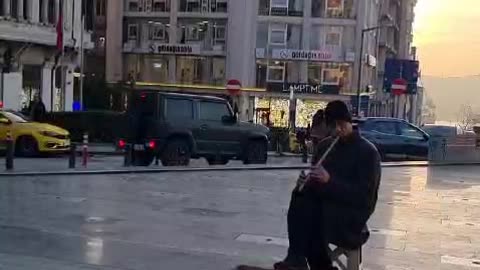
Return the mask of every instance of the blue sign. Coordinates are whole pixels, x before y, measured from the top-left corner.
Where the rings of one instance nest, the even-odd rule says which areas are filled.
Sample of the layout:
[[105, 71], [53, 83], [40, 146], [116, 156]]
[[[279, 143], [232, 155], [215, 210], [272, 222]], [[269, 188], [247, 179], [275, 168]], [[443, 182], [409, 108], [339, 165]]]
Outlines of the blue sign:
[[384, 91], [391, 93], [392, 83], [395, 79], [404, 78], [408, 83], [407, 90], [407, 94], [417, 94], [417, 87], [419, 76], [419, 62], [413, 60], [391, 59], [387, 59], [385, 63], [384, 86]]

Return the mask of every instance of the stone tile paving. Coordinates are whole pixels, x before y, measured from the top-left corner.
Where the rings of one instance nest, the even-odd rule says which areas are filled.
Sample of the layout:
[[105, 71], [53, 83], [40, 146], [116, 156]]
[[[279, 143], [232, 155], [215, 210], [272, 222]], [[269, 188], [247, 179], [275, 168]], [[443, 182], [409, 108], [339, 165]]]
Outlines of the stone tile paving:
[[[19, 270], [33, 269], [58, 270], [83, 270], [116, 269], [120, 270], [175, 269], [232, 269], [236, 264], [247, 263], [268, 266], [285, 255], [286, 247], [286, 211], [297, 171], [276, 171], [253, 172], [184, 173], [137, 175], [4, 178], [0, 178], [0, 270]], [[437, 167], [433, 168], [385, 168], [377, 210], [370, 222], [372, 237], [364, 248], [364, 269], [373, 270], [452, 269], [480, 269], [480, 167]]]

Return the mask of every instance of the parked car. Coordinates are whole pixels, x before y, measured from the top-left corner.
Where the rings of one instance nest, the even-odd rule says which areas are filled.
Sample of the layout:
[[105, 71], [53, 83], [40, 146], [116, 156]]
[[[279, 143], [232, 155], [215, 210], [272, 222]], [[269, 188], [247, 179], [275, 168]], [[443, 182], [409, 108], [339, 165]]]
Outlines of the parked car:
[[67, 151], [70, 147], [70, 141], [69, 132], [63, 129], [53, 125], [31, 121], [20, 113], [11, 111], [0, 111], [0, 141], [4, 142], [7, 138], [7, 132], [10, 132], [15, 144], [15, 155], [29, 157], [38, 155], [40, 153], [62, 153]]
[[389, 118], [365, 118], [363, 119], [357, 120], [360, 133], [377, 147], [384, 161], [397, 160], [428, 160], [429, 140], [429, 135], [419, 128], [401, 119]]
[[[187, 166], [191, 158], [206, 158], [209, 164], [226, 164], [232, 159], [242, 160], [246, 164], [263, 164], [267, 162], [268, 140], [268, 130], [265, 126], [244, 122], [240, 122], [234, 114], [230, 104], [224, 99], [213, 97], [182, 94], [165, 93], [156, 91], [142, 91], [130, 97], [130, 104], [127, 114], [132, 124], [130, 130], [135, 132], [127, 137], [127, 143], [134, 143], [134, 161], [136, 165], [147, 166], [151, 164], [155, 157], [159, 158], [164, 166]], [[125, 141], [120, 144], [125, 145]]]

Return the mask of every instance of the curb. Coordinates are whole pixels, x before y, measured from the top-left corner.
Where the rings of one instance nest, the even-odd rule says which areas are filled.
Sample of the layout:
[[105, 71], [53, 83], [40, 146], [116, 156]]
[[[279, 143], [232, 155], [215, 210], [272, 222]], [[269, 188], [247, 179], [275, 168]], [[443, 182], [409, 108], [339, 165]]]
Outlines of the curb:
[[[70, 171], [66, 170], [62, 171], [29, 172], [6, 172], [0, 173], [0, 178], [7, 177], [22, 177], [45, 176], [57, 176], [80, 175], [109, 175], [130, 174], [179, 173], [204, 172], [214, 172], [257, 171], [284, 170], [302, 170], [309, 169], [310, 166], [304, 165], [296, 165], [294, 166], [263, 166], [241, 167], [232, 167], [214, 168], [210, 167], [198, 168], [182, 168], [160, 169], [129, 169], [107, 170], [96, 170]], [[437, 167], [460, 166], [471, 166], [480, 165], [480, 162], [476, 162], [460, 163], [461, 162], [441, 163], [417, 162], [413, 163], [405, 162], [403, 163], [386, 163], [382, 164], [382, 168], [395, 168], [418, 167]]]

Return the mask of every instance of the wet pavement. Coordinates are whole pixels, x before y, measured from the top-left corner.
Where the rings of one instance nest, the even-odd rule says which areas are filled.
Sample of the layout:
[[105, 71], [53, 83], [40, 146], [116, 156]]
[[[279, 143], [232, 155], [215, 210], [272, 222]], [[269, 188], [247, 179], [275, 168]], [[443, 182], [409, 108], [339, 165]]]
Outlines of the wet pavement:
[[[17, 270], [35, 269], [56, 270], [116, 269], [121, 270], [182, 269], [231, 269], [238, 264], [253, 264], [266, 267], [284, 256], [286, 249], [286, 212], [297, 171], [242, 171], [238, 172], [220, 172], [98, 176], [0, 178], [0, 269]], [[364, 269], [375, 270], [448, 269], [480, 269], [480, 167], [435, 167], [431, 168], [385, 168], [377, 211], [370, 222], [372, 237], [364, 249]]]

